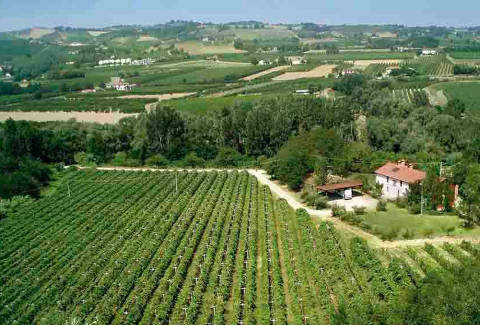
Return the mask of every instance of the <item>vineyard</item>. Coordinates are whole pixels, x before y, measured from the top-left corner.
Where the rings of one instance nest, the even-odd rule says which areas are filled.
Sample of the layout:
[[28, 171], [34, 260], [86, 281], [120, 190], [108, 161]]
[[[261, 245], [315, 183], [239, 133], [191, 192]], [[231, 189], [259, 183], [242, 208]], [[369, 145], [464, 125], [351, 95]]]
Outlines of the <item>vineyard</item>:
[[443, 55], [438, 55], [434, 56], [426, 56], [408, 60], [405, 61], [406, 65], [415, 69], [418, 73], [426, 75], [439, 76], [444, 76], [453, 75], [453, 69], [454, 65]]
[[293, 211], [285, 201], [274, 199], [268, 187], [264, 187], [252, 176], [245, 172], [152, 172], [84, 170], [71, 172], [64, 176], [54, 193], [22, 208], [0, 222], [0, 324], [203, 324], [330, 324], [339, 314], [347, 323], [400, 323], [393, 314], [383, 320], [379, 310], [390, 310], [402, 292], [430, 268], [448, 268], [480, 256], [478, 247], [465, 243], [460, 246], [447, 245], [440, 248], [428, 245], [423, 249], [380, 253], [371, 249], [364, 240], [357, 238], [347, 240], [329, 223], [314, 223], [305, 210]]
[[418, 93], [424, 92], [424, 90], [417, 88], [407, 88], [405, 89], [396, 89], [392, 90], [392, 96], [396, 99], [407, 102], [411, 103], [414, 99], [415, 94]]

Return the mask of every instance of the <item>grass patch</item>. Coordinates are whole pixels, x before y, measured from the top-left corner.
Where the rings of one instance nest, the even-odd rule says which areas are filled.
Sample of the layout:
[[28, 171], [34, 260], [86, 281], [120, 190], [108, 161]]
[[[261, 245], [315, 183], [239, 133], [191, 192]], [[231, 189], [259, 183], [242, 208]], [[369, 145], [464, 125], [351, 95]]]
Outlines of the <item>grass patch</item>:
[[480, 235], [480, 228], [476, 228], [471, 230], [462, 228], [463, 222], [457, 215], [447, 214], [430, 215], [432, 214], [416, 215], [410, 214], [408, 210], [396, 207], [393, 203], [387, 203], [387, 211], [373, 211], [365, 213], [365, 223], [371, 227], [371, 232], [373, 232], [381, 237], [388, 234], [397, 233], [394, 239], [404, 239], [409, 237], [406, 232], [410, 232], [411, 238], [420, 238], [451, 234], [454, 235], [469, 235], [476, 236]]
[[458, 99], [465, 103], [468, 111], [476, 113], [480, 113], [480, 81], [476, 81], [474, 82], [455, 82], [441, 83], [433, 86], [433, 88], [443, 90], [448, 99]]

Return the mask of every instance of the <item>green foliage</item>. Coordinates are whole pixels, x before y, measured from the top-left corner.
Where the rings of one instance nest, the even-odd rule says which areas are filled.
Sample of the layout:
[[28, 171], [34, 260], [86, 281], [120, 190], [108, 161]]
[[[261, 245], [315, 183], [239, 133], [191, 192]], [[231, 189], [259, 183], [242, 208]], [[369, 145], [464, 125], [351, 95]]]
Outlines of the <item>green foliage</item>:
[[242, 156], [235, 149], [227, 147], [222, 147], [219, 151], [215, 160], [215, 161], [218, 166], [225, 167], [234, 167], [239, 166], [240, 163], [242, 159]]
[[155, 155], [149, 157], [145, 160], [145, 164], [148, 166], [157, 167], [164, 167], [168, 165], [169, 163], [169, 162], [163, 155], [159, 154], [155, 154]]
[[186, 155], [184, 160], [185, 160], [186, 165], [192, 167], [192, 168], [201, 167], [205, 165], [205, 160], [197, 156], [197, 155], [195, 152], [191, 152]]
[[387, 211], [387, 202], [384, 200], [379, 200], [377, 203], [376, 207], [376, 211]]

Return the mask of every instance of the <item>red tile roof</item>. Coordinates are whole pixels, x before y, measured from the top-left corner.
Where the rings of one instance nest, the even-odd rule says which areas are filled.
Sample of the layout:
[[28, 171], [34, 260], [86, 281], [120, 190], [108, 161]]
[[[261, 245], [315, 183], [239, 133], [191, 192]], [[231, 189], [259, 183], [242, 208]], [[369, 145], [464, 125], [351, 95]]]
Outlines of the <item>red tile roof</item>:
[[426, 173], [423, 171], [417, 170], [402, 163], [388, 163], [376, 170], [375, 173], [380, 175], [387, 176], [391, 178], [409, 183], [414, 183], [418, 182], [422, 180], [426, 177]]

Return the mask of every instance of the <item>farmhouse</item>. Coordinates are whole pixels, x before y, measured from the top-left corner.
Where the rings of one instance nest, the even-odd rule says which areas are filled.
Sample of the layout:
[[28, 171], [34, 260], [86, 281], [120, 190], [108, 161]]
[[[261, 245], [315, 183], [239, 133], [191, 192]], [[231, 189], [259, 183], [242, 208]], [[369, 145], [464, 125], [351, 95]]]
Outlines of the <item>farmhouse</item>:
[[305, 64], [307, 63], [307, 59], [303, 57], [297, 56], [290, 56], [289, 58], [288, 56], [288, 61], [289, 61], [291, 65], [296, 65]]
[[114, 89], [120, 91], [128, 91], [132, 89], [135, 85], [133, 84], [129, 84], [119, 77], [111, 77], [111, 81], [104, 86], [108, 89]]
[[382, 185], [382, 196], [388, 199], [394, 199], [407, 196], [409, 188], [409, 184], [412, 184], [420, 182], [426, 177], [426, 173], [423, 171], [417, 170], [404, 162], [396, 163], [391, 163], [389, 162], [375, 171], [377, 183]]
[[427, 56], [436, 55], [438, 54], [437, 50], [424, 48], [422, 51], [422, 56]]

